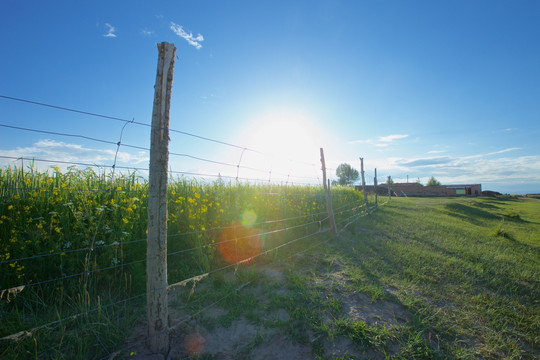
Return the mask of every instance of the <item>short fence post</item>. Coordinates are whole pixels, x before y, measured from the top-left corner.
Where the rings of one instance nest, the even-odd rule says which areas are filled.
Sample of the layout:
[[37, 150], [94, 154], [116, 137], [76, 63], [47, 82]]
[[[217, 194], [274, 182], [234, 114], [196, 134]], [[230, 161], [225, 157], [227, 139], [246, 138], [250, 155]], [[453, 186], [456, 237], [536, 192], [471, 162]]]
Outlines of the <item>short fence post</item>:
[[388, 197], [390, 201], [391, 199], [391, 178], [389, 175], [387, 180], [388, 192]]
[[148, 334], [148, 345], [151, 351], [155, 353], [167, 354], [169, 350], [168, 317], [167, 270], [167, 182], [169, 127], [169, 114], [176, 47], [172, 44], [163, 42], [157, 46], [159, 52], [152, 117], [149, 185], [148, 212], [147, 263], [146, 267], [147, 285], [146, 283]]
[[378, 190], [377, 185], [378, 187], [377, 178], [377, 170], [375, 167], [374, 174], [374, 180], [375, 198], [375, 207], [379, 206], [378, 205]]
[[365, 184], [364, 167], [363, 158], [360, 157], [361, 167], [361, 171], [362, 187], [364, 195], [365, 204], [367, 213], [369, 214], [370, 212], [369, 208], [369, 204], [366, 191]]
[[324, 152], [323, 148], [320, 148], [320, 153], [322, 166], [323, 178], [323, 184], [326, 196], [328, 214], [330, 225], [331, 230], [334, 235], [337, 235], [337, 231], [335, 221], [332, 205], [332, 202], [330, 192], [330, 183], [329, 179], [327, 185], [326, 172], [326, 168], [325, 163]]

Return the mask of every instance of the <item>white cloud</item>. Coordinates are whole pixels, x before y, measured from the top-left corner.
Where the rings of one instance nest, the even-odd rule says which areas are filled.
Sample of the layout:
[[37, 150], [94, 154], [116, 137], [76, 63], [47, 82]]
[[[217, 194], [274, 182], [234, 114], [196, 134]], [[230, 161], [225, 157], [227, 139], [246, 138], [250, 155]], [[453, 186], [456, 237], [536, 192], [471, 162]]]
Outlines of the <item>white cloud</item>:
[[493, 152], [482, 154], [473, 155], [465, 157], [463, 157], [464, 159], [475, 158], [480, 158], [495, 155], [504, 153], [512, 151], [518, 150], [521, 148], [514, 147], [513, 148], [509, 148]]
[[528, 156], [517, 156], [513, 157], [508, 155], [494, 156], [518, 150], [518, 148], [508, 148], [492, 152], [460, 157], [447, 156], [416, 158], [391, 158], [384, 171], [400, 179], [398, 182], [407, 175], [414, 179], [418, 176], [424, 180], [433, 175], [444, 184], [475, 183], [486, 184], [486, 189], [498, 183], [497, 188], [503, 191], [508, 187], [525, 186], [523, 191], [529, 188], [538, 188], [538, 179], [540, 179], [540, 156], [536, 155]]
[[115, 33], [116, 30], [114, 26], [110, 25], [109, 23], [105, 23], [105, 25], [108, 29], [107, 33], [102, 36], [107, 37], [115, 38], [118, 36]]
[[[55, 161], [92, 164], [101, 165], [110, 167], [114, 164], [115, 154], [117, 157], [117, 164], [134, 167], [142, 163], [147, 163], [149, 160], [148, 153], [143, 151], [136, 153], [130, 153], [123, 151], [119, 151], [116, 155], [116, 149], [101, 149], [91, 148], [78, 144], [72, 144], [54, 140], [44, 139], [46, 140], [40, 140], [29, 146], [6, 150], [0, 150], [0, 156], [19, 158], [32, 158]], [[12, 160], [6, 161], [2, 158], [2, 162], [12, 162]]]
[[444, 150], [432, 150], [427, 152], [429, 154], [435, 154], [447, 152]]
[[177, 35], [180, 37], [184, 38], [188, 43], [198, 49], [199, 49], [203, 46], [199, 43], [203, 41], [204, 41], [204, 37], [200, 34], [194, 37], [192, 33], [188, 33], [184, 30], [182, 26], [175, 23], [171, 21], [170, 29]]
[[396, 134], [392, 135], [378, 137], [375, 141], [375, 139], [355, 140], [347, 142], [350, 144], [368, 144], [373, 145], [377, 147], [385, 147], [389, 146], [389, 144], [396, 140], [407, 138], [410, 135], [405, 135]]
[[396, 135], [391, 135], [380, 137], [379, 136], [378, 141], [386, 143], [392, 142], [395, 140], [402, 139], [407, 137], [410, 135], [404, 135], [394, 134]]
[[141, 34], [145, 36], [150, 36], [154, 34], [154, 31], [146, 29], [142, 29], [144, 30], [141, 30]]

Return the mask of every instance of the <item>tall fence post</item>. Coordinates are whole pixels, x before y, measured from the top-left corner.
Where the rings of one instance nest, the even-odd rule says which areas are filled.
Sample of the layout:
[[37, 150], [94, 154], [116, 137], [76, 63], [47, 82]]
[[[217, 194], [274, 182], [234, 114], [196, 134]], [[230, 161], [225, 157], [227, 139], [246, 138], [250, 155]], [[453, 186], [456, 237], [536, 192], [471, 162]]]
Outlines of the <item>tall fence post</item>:
[[326, 170], [324, 152], [323, 148], [320, 148], [320, 152], [322, 168], [323, 176], [323, 184], [326, 196], [328, 214], [330, 225], [331, 230], [334, 235], [337, 235], [337, 231], [335, 221], [332, 205], [332, 202], [330, 192], [330, 183], [329, 179], [327, 185]]
[[388, 197], [390, 201], [391, 199], [391, 176], [388, 176], [387, 182], [388, 190]]
[[375, 167], [374, 172], [374, 180], [375, 198], [375, 207], [379, 206], [378, 205], [378, 189], [377, 174], [377, 170]]
[[146, 269], [147, 285], [146, 283], [148, 334], [148, 346], [152, 352], [166, 355], [169, 350], [168, 320], [167, 267], [167, 183], [169, 128], [169, 118], [170, 104], [176, 49], [173, 44], [162, 42], [158, 47], [158, 60], [152, 118], [151, 137], [148, 212], [147, 263]]
[[361, 171], [362, 187], [364, 195], [364, 199], [367, 213], [369, 214], [370, 213], [369, 204], [368, 200], [365, 186], [365, 182], [364, 167], [363, 158], [360, 157], [361, 167]]

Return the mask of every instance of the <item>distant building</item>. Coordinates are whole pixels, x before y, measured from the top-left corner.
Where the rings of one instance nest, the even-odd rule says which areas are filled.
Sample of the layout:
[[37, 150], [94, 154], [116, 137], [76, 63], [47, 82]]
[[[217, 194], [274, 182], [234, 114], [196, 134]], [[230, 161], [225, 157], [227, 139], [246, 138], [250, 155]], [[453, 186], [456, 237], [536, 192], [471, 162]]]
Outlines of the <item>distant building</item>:
[[[482, 193], [481, 184], [471, 184], [449, 185], [427, 186], [417, 183], [395, 183], [391, 185], [391, 194], [394, 196], [480, 196]], [[387, 184], [381, 184], [377, 186], [377, 193], [380, 195], [388, 195], [388, 188]], [[370, 193], [374, 193], [374, 185], [366, 186], [366, 192]], [[357, 190], [362, 190], [362, 186], [357, 186]]]

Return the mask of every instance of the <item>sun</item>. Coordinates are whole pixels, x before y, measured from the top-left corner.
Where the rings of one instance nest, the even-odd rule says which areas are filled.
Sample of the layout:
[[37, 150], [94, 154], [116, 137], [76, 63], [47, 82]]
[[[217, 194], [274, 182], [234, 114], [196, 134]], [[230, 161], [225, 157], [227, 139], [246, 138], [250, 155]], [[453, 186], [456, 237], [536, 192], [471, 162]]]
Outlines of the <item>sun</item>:
[[321, 137], [318, 133], [317, 123], [308, 115], [299, 111], [288, 110], [273, 111], [257, 117], [251, 121], [247, 128], [243, 139], [247, 147], [258, 151], [263, 154], [245, 152], [242, 164], [246, 166], [268, 169], [268, 173], [272, 171], [276, 175], [293, 174], [297, 176], [314, 176], [313, 164], [317, 164], [319, 160], [319, 150], [321, 146]]
[[288, 110], [285, 110], [264, 115], [255, 122], [252, 129], [248, 135], [248, 142], [252, 148], [274, 156], [294, 160], [302, 161], [307, 161], [317, 155], [317, 150], [321, 145], [317, 143], [319, 137], [316, 133], [316, 126], [307, 116], [299, 112]]

